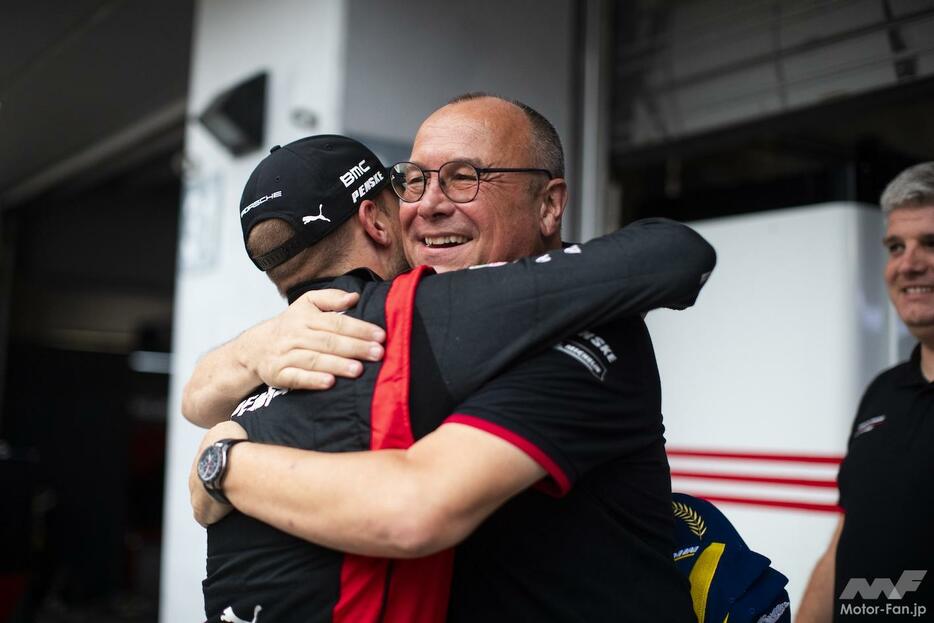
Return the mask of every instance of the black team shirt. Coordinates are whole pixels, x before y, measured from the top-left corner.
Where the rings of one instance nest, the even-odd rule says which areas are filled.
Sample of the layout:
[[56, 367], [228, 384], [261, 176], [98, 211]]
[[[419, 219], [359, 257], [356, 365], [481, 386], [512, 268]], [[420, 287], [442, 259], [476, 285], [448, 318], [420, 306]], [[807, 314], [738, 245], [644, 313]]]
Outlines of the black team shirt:
[[[934, 616], [934, 540], [931, 536], [934, 519], [934, 386], [923, 377], [920, 364], [920, 347], [916, 347], [910, 360], [881, 373], [868, 387], [861, 401], [848, 444], [848, 453], [839, 471], [840, 505], [845, 511], [844, 527], [838, 543], [835, 562], [834, 621], [877, 621], [928, 620]], [[863, 578], [870, 585], [885, 577], [895, 585], [907, 570], [927, 570], [918, 586], [895, 600], [882, 593], [867, 599], [858, 594], [847, 600], [839, 598], [852, 578]], [[915, 606], [926, 607], [925, 613]]]
[[[388, 327], [387, 354], [382, 364], [367, 364], [360, 380], [341, 380], [328, 392], [288, 392], [262, 387], [232, 414], [254, 441], [325, 451], [352, 451], [405, 446], [446, 421], [477, 427], [518, 446], [546, 469], [547, 477], [534, 488], [511, 500], [456, 549], [453, 584], [450, 580], [451, 551], [415, 561], [392, 561], [348, 555], [302, 541], [236, 512], [209, 528], [205, 602], [208, 621], [230, 620], [313, 621], [422, 621], [449, 620], [650, 621], [690, 621], [693, 616], [687, 582], [673, 567], [669, 472], [664, 450], [659, 381], [650, 339], [638, 313], [660, 306], [690, 306], [715, 262], [712, 248], [687, 227], [653, 218], [580, 246], [509, 264], [418, 278], [417, 270], [389, 283], [373, 282], [364, 271], [307, 285], [290, 294], [290, 301], [311, 288], [334, 287], [362, 293], [353, 315]], [[399, 394], [405, 403], [401, 417], [379, 415], [387, 401], [374, 395]], [[390, 328], [406, 315], [411, 329], [400, 334]], [[401, 381], [386, 370], [400, 366], [412, 374]]]
[[456, 548], [449, 622], [488, 621], [694, 621], [687, 582], [673, 567], [670, 473], [664, 447], [659, 378], [648, 330], [639, 317], [631, 317], [575, 335], [547, 351], [520, 363], [490, 382], [456, 408], [449, 421], [477, 420], [473, 425], [496, 434], [496, 425], [515, 433], [545, 453], [574, 486], [565, 496], [555, 499], [533, 488], [511, 499]]

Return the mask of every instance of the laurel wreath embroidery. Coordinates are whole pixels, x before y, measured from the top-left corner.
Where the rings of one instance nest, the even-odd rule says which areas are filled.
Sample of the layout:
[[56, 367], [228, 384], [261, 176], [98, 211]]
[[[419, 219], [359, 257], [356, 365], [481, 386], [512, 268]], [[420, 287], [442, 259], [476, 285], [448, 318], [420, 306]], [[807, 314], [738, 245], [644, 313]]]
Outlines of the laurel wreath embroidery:
[[678, 502], [672, 502], [673, 509], [675, 517], [684, 521], [693, 534], [699, 538], [702, 538], [706, 532], [706, 526], [702, 517], [692, 508], [686, 504]]

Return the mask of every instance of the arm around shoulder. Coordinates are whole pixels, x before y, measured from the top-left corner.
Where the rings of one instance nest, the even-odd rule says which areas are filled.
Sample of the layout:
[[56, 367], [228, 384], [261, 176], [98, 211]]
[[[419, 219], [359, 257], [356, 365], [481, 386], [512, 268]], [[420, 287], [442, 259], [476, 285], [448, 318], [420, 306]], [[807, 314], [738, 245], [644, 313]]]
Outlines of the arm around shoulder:
[[236, 509], [297, 537], [335, 549], [363, 555], [402, 558], [419, 557], [445, 549], [463, 540], [492, 512], [511, 497], [542, 478], [544, 470], [526, 454], [505, 440], [467, 426], [447, 423], [406, 450], [387, 450], [351, 453], [323, 453], [257, 444], [241, 444], [231, 450], [229, 470], [225, 480], [225, 492]]
[[695, 230], [685, 224], [665, 218], [647, 218], [632, 223], [620, 232], [629, 231], [629, 236], [624, 244], [631, 247], [633, 252], [645, 259], [652, 272], [671, 281], [673, 285], [684, 282], [679, 289], [684, 300], [675, 300], [665, 306], [680, 309], [693, 305], [701, 288], [706, 282], [716, 265], [716, 252], [713, 246]]
[[181, 408], [183, 416], [192, 423], [203, 428], [208, 428], [228, 418], [234, 409], [245, 394], [262, 383], [255, 369], [251, 369], [247, 364], [248, 358], [244, 353], [250, 338], [248, 333], [259, 328], [255, 327], [236, 338], [209, 352], [200, 359], [183, 390]]
[[262, 384], [289, 389], [322, 390], [332, 386], [336, 376], [354, 378], [362, 372], [362, 362], [381, 359], [384, 331], [378, 326], [338, 313], [356, 304], [358, 294], [329, 289], [308, 292], [275, 317], [256, 325], [229, 342], [206, 354], [198, 363], [184, 390], [182, 398], [182, 412], [185, 418], [200, 427], [209, 427], [227, 418], [243, 397], [251, 390]]

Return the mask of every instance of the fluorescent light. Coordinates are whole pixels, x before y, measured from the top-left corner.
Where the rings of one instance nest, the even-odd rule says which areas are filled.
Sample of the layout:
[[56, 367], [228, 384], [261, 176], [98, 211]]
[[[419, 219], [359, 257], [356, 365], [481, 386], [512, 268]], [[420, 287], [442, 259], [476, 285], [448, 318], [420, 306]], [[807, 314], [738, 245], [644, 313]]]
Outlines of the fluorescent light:
[[142, 373], [171, 374], [171, 353], [147, 351], [134, 351], [129, 354], [128, 359], [129, 366], [133, 371]]

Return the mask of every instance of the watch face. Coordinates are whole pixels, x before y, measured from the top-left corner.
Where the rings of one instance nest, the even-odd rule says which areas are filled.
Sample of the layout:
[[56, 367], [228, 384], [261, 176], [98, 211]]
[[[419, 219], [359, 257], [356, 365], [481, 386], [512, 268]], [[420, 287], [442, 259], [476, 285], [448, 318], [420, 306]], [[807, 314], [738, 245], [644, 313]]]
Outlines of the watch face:
[[198, 464], [198, 470], [199, 478], [204, 482], [212, 482], [216, 477], [221, 467], [221, 449], [212, 444], [203, 452]]

